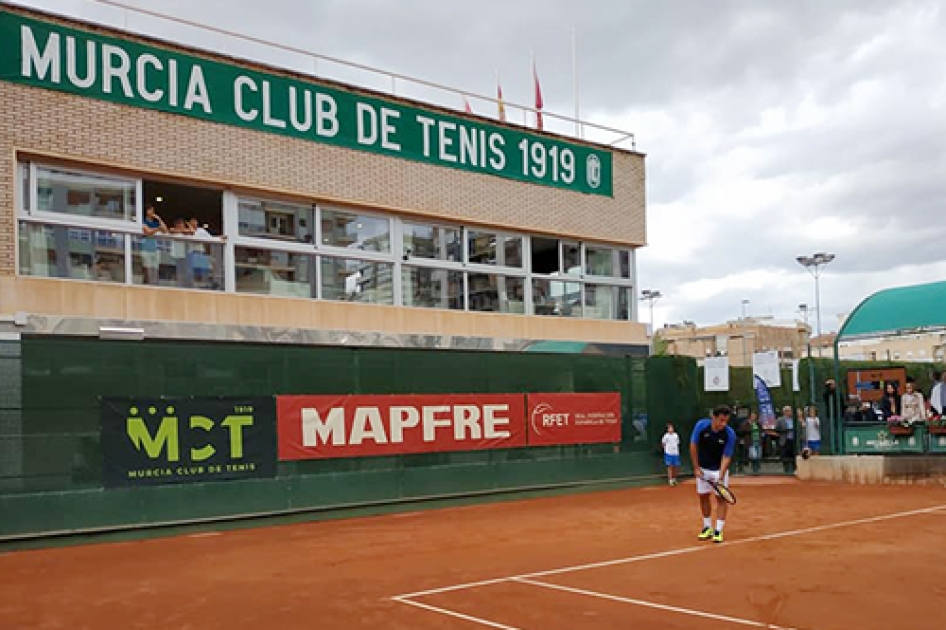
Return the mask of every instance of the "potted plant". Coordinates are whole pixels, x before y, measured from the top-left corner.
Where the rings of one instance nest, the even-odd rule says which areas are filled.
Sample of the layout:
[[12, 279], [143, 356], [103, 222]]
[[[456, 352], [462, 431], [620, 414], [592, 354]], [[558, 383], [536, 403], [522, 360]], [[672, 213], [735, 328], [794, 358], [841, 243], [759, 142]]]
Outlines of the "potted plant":
[[939, 414], [931, 415], [927, 423], [928, 425], [928, 430], [931, 435], [946, 435], [946, 416]]
[[913, 436], [915, 429], [915, 424], [919, 421], [914, 419], [906, 419], [901, 416], [894, 415], [889, 418], [888, 423], [889, 431], [891, 435], [900, 436]]

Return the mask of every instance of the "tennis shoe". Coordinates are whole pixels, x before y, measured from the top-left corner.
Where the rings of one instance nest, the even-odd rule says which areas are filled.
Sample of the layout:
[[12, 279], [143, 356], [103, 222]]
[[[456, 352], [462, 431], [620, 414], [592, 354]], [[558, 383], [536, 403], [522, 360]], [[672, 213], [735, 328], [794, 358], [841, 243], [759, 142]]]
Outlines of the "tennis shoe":
[[713, 542], [719, 544], [717, 543], [722, 543], [724, 540], [723, 533], [719, 531], [715, 532], [712, 538]]
[[714, 534], [712, 528], [708, 527], [704, 527], [698, 536], [698, 540], [708, 540], [712, 538]]

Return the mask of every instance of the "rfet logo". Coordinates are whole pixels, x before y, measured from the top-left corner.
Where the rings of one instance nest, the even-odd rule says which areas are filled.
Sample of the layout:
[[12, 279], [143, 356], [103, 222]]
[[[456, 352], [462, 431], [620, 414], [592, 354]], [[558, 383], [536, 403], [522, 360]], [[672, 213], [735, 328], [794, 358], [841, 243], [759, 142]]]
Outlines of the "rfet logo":
[[621, 400], [619, 392], [607, 393], [570, 393], [528, 394], [529, 444], [534, 446], [593, 443], [615, 443], [621, 440]]
[[556, 413], [552, 404], [548, 403], [540, 403], [533, 408], [531, 412], [531, 418], [532, 430], [534, 434], [539, 435], [545, 434], [546, 430], [568, 426], [570, 413]]

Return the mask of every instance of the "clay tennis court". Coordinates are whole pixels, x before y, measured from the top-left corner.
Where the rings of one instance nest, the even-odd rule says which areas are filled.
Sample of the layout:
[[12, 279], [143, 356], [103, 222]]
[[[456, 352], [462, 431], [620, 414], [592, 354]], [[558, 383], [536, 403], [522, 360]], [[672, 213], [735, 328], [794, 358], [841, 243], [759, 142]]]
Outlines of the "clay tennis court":
[[946, 591], [946, 491], [940, 486], [855, 486], [758, 479], [734, 481], [739, 500], [728, 521], [724, 545], [696, 542], [699, 521], [692, 482], [681, 486], [617, 490], [341, 520], [180, 535], [173, 537], [10, 552], [0, 555], [0, 628], [59, 628], [328, 629], [357, 628], [454, 629], [497, 628], [535, 630], [628, 628], [715, 629], [753, 627], [821, 630], [940, 629], [943, 625], [942, 601]]

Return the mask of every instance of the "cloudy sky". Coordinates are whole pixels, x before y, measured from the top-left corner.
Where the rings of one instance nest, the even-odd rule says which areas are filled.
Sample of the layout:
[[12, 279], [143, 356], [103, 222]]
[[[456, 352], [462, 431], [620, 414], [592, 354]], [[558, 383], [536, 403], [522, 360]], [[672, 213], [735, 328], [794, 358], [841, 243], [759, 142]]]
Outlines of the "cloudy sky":
[[[498, 72], [508, 101], [531, 102], [530, 53], [535, 55], [547, 110], [568, 115], [574, 111], [572, 31], [576, 34], [582, 119], [635, 132], [638, 149], [647, 154], [648, 244], [639, 254], [639, 285], [664, 293], [653, 309], [657, 326], [688, 320], [708, 325], [740, 316], [744, 299], [748, 315], [797, 318], [799, 303], [814, 304], [814, 281], [796, 262], [796, 256], [825, 250], [838, 256], [821, 277], [823, 330], [837, 330], [839, 317], [872, 292], [885, 287], [944, 279], [946, 272], [946, 21], [937, 0], [686, 0], [476, 0], [202, 0], [124, 0], [128, 4], [480, 94], [494, 95]], [[390, 81], [188, 27], [129, 12], [91, 0], [18, 0], [24, 4], [387, 90]], [[397, 92], [460, 107], [456, 97], [398, 85]], [[472, 99], [474, 110], [493, 112], [492, 104]]]

